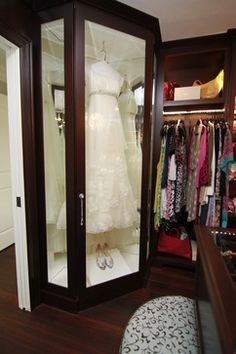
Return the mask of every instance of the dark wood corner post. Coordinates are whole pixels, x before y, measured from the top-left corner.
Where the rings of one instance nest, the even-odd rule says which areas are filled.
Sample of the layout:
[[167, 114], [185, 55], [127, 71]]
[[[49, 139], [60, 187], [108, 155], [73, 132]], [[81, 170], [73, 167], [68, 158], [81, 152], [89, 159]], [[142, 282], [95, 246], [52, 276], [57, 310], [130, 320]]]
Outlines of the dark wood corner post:
[[35, 101], [34, 97], [38, 97], [34, 95], [35, 88], [33, 85], [34, 69], [35, 69], [33, 64], [34, 48], [32, 42], [28, 42], [24, 46], [20, 48], [21, 78], [21, 91], [22, 113], [22, 129], [23, 149], [24, 171], [26, 216], [27, 234], [28, 256], [29, 270], [30, 296], [32, 309], [40, 303], [39, 291], [40, 287], [39, 262], [40, 255], [39, 240], [38, 210], [37, 193], [37, 171], [36, 166], [37, 144], [35, 133], [37, 129], [37, 124], [39, 112], [36, 111]]
[[235, 98], [236, 96], [236, 29], [229, 29], [228, 32], [230, 50], [229, 67], [229, 79], [228, 88], [229, 86], [227, 105], [226, 109], [227, 111], [227, 120], [232, 128], [234, 117]]
[[160, 153], [161, 142], [160, 133], [162, 124], [163, 108], [163, 96], [164, 74], [164, 59], [163, 52], [160, 47], [161, 47], [161, 41], [158, 41], [155, 48], [156, 64], [155, 73], [156, 71], [155, 94], [155, 111], [153, 127], [153, 146], [152, 169], [152, 188], [151, 211], [151, 236], [150, 249], [151, 257], [154, 257], [156, 252], [157, 237], [157, 233], [154, 228], [154, 216], [153, 209], [155, 197], [156, 176], [157, 170], [157, 164], [159, 159]]

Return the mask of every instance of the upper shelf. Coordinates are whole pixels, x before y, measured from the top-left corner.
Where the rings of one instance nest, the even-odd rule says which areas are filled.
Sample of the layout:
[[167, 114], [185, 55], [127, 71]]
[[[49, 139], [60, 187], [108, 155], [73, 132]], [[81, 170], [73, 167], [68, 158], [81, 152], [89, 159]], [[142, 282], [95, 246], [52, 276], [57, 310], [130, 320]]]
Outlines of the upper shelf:
[[[164, 66], [164, 81], [167, 82], [175, 83], [180, 87], [188, 87], [192, 86], [195, 80], [198, 80], [205, 84], [215, 79], [222, 69], [226, 70], [226, 63], [227, 51], [223, 48], [212, 50], [205, 49], [201, 51], [184, 52], [182, 53], [178, 52], [165, 55]], [[182, 111], [186, 112], [190, 111], [215, 110], [223, 110], [225, 106], [225, 100], [224, 93], [226, 92], [225, 81], [224, 83], [223, 92], [221, 92], [219, 96], [213, 99], [200, 99], [168, 101], [163, 101], [163, 109], [165, 113], [172, 112]]]
[[218, 98], [212, 99], [202, 99], [188, 100], [168, 101], [164, 101], [164, 112], [178, 111], [182, 111], [203, 110], [208, 110], [223, 109], [224, 107], [224, 100], [223, 96]]
[[219, 50], [217, 51], [198, 52], [167, 55], [165, 58], [164, 67], [164, 81], [171, 82], [175, 82], [180, 85], [180, 87], [192, 86], [192, 85], [195, 80], [199, 80], [203, 83], [206, 83], [215, 78], [221, 70], [225, 68], [226, 53], [225, 50]]

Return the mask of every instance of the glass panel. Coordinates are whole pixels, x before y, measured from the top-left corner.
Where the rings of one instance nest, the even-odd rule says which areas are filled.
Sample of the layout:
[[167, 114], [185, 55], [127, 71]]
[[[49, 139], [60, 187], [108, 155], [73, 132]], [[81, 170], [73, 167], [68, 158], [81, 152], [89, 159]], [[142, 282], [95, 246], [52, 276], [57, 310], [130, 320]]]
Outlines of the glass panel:
[[48, 275], [48, 281], [55, 284], [67, 287], [67, 275], [66, 222], [66, 206], [65, 202], [66, 198], [65, 163], [65, 126], [64, 87], [64, 21], [62, 19], [43, 24], [41, 30], [42, 56], [42, 79], [43, 101], [44, 151], [45, 181], [46, 216], [47, 230], [47, 253]]
[[139, 270], [140, 225], [142, 152], [144, 90], [145, 56], [145, 40], [87, 21], [85, 27], [86, 121], [86, 246], [87, 260], [86, 264], [87, 280], [87, 286], [91, 286], [135, 272]]

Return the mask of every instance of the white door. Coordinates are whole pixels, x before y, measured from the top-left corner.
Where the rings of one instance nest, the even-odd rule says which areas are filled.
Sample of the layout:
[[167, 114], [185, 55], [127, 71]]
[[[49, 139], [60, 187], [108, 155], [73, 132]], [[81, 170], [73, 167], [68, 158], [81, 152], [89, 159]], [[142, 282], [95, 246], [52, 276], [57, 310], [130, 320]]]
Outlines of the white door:
[[[21, 107], [20, 82], [20, 54], [19, 48], [0, 36], [0, 48], [4, 50], [6, 54], [6, 70], [7, 92], [7, 97], [3, 95], [0, 96], [2, 109], [6, 117], [1, 117], [0, 139], [4, 140], [0, 144], [0, 150], [3, 145], [3, 151], [0, 152], [1, 167], [0, 172], [0, 238], [2, 235], [2, 246], [3, 248], [15, 241], [16, 268], [17, 280], [18, 302], [20, 309], [30, 310], [30, 298], [29, 285], [28, 262], [25, 212], [24, 183], [23, 158], [22, 142]], [[3, 237], [4, 233], [8, 235]]]

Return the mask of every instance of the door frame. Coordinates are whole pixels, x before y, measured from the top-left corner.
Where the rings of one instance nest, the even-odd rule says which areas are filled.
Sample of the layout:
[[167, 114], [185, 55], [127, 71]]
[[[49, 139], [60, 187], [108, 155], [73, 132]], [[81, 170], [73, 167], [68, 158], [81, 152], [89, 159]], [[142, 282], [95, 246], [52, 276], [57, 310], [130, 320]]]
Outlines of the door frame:
[[15, 45], [0, 35], [0, 47], [5, 50], [6, 56], [7, 88], [8, 115], [9, 131], [10, 160], [11, 170], [12, 196], [12, 206], [14, 225], [15, 252], [16, 264], [17, 284], [18, 302], [19, 308], [30, 311], [31, 309], [30, 297], [29, 278], [28, 256], [26, 226], [25, 200], [24, 179], [22, 136], [21, 94], [20, 60], [20, 49]]

